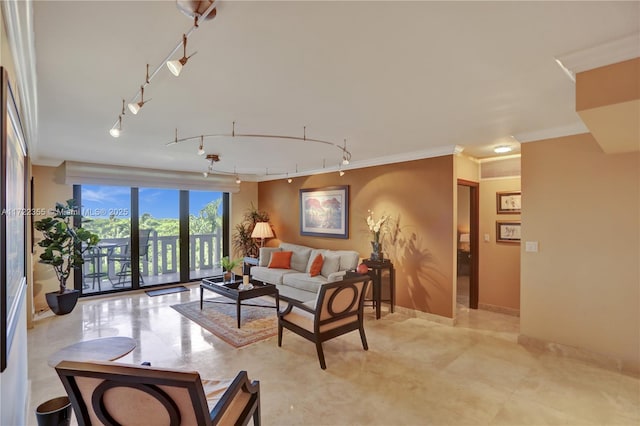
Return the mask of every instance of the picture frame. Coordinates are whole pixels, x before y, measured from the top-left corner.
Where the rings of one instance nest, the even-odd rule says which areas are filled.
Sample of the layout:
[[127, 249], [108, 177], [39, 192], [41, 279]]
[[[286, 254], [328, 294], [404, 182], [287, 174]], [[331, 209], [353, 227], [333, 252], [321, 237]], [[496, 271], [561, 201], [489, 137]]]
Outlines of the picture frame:
[[348, 231], [349, 217], [349, 186], [333, 186], [324, 188], [302, 189], [299, 190], [300, 208], [300, 234], [304, 236], [310, 236], [347, 239], [349, 235]]
[[496, 221], [496, 242], [513, 243], [520, 243], [521, 239], [521, 221]]
[[18, 324], [20, 307], [24, 301], [26, 292], [26, 252], [27, 244], [26, 237], [27, 223], [26, 219], [29, 212], [26, 208], [26, 165], [27, 149], [18, 112], [6, 69], [0, 66], [0, 137], [1, 141], [0, 152], [1, 175], [0, 186], [0, 263], [0, 372], [6, 369], [13, 339]]
[[497, 212], [499, 214], [521, 214], [521, 191], [511, 191], [509, 192], [496, 192]]

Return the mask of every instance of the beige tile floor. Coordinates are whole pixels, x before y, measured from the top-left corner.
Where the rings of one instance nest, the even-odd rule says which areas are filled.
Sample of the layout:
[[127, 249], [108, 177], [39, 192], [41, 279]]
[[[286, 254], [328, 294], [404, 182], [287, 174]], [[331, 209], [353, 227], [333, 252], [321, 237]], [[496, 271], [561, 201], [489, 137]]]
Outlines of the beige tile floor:
[[174, 311], [169, 305], [198, 299], [198, 287], [194, 285], [186, 292], [151, 298], [144, 293], [81, 301], [74, 311], [67, 316], [41, 318], [29, 334], [30, 424], [35, 424], [34, 408], [41, 402], [65, 393], [54, 370], [47, 366], [47, 357], [60, 348], [80, 340], [114, 336], [130, 336], [138, 341], [137, 349], [119, 361], [135, 363], [149, 361], [155, 366], [197, 369], [204, 378], [232, 377], [242, 368], [261, 383], [263, 425], [636, 425], [640, 424], [640, 381], [635, 378], [551, 354], [532, 352], [517, 344], [518, 318], [459, 307], [459, 325], [453, 327], [399, 313], [384, 312], [382, 319], [376, 321], [371, 308], [367, 308], [366, 329], [370, 350], [363, 352], [357, 332], [325, 343], [327, 370], [320, 370], [313, 344], [285, 331], [283, 347], [278, 349], [276, 337], [239, 349], [233, 348]]

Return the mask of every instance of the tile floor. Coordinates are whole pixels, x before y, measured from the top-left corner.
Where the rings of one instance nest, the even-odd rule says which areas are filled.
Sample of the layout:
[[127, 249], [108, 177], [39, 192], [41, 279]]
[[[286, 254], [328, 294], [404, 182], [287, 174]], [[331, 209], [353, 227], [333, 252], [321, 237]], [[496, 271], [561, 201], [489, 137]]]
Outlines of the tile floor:
[[263, 425], [631, 425], [640, 425], [640, 381], [635, 378], [548, 353], [533, 352], [517, 344], [518, 318], [484, 311], [472, 311], [460, 306], [457, 326], [453, 327], [399, 313], [384, 312], [382, 319], [376, 321], [371, 308], [367, 308], [366, 329], [370, 350], [363, 352], [357, 332], [325, 343], [327, 370], [320, 369], [313, 344], [285, 331], [282, 348], [278, 348], [276, 337], [239, 349], [233, 348], [174, 311], [169, 305], [198, 299], [198, 286], [193, 284], [188, 292], [152, 297], [139, 293], [82, 301], [68, 316], [41, 318], [28, 333], [30, 394], [30, 424], [35, 424], [34, 408], [41, 402], [65, 392], [53, 369], [47, 366], [47, 357], [62, 347], [84, 339], [114, 336], [130, 336], [138, 341], [137, 349], [119, 361], [135, 363], [149, 361], [155, 366], [197, 369], [203, 377], [232, 377], [242, 368], [261, 383]]

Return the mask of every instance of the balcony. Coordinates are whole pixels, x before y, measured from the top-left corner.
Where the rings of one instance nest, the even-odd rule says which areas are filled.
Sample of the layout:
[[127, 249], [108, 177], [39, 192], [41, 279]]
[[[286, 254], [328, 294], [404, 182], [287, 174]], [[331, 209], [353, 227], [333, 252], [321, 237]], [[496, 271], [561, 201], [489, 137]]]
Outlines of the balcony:
[[[126, 238], [106, 238], [101, 240], [97, 248], [85, 257], [85, 262], [82, 269], [83, 283], [83, 295], [92, 294], [114, 290], [132, 289], [130, 268], [126, 261], [115, 259], [123, 257], [130, 240]], [[180, 282], [180, 275], [178, 267], [180, 255], [179, 236], [158, 236], [156, 231], [151, 231], [149, 238], [146, 254], [141, 253], [140, 260], [141, 287]], [[205, 234], [194, 234], [189, 236], [190, 276], [192, 280], [206, 277], [221, 274], [220, 261], [222, 254], [222, 238], [220, 228], [215, 233]]]

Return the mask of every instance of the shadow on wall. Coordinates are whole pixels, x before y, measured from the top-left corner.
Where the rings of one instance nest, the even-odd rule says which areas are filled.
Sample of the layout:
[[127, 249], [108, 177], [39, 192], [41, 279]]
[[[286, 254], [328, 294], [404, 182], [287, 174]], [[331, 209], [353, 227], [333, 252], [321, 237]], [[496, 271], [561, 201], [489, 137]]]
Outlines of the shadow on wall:
[[[433, 293], [439, 292], [446, 297], [446, 290], [444, 284], [446, 277], [439, 270], [437, 259], [427, 247], [426, 240], [408, 226], [401, 226], [401, 217], [390, 217], [386, 222], [386, 231], [383, 237], [383, 243], [388, 256], [393, 260], [396, 271], [396, 283], [400, 282], [406, 284], [407, 299], [413, 308], [427, 312], [432, 312]], [[406, 289], [398, 288], [401, 296]]]

